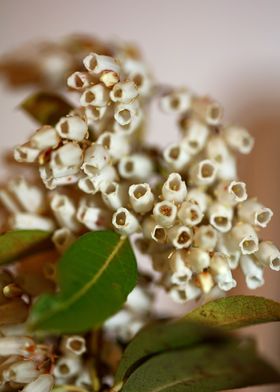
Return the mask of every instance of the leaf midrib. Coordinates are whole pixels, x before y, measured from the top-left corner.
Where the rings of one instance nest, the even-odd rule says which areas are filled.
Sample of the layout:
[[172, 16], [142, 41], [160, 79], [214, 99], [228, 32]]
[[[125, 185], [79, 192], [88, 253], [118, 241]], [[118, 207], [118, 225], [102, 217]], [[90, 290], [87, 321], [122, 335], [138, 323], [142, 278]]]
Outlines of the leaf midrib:
[[105, 262], [98, 271], [89, 282], [84, 285], [80, 290], [75, 292], [74, 295], [67, 300], [61, 303], [60, 305], [53, 308], [37, 321], [33, 322], [32, 325], [33, 329], [37, 325], [53, 317], [57, 313], [65, 310], [77, 301], [91, 289], [99, 279], [107, 268], [108, 268], [110, 264], [113, 260], [115, 256], [120, 250], [125, 243], [128, 237], [122, 237], [114, 248], [108, 257]]

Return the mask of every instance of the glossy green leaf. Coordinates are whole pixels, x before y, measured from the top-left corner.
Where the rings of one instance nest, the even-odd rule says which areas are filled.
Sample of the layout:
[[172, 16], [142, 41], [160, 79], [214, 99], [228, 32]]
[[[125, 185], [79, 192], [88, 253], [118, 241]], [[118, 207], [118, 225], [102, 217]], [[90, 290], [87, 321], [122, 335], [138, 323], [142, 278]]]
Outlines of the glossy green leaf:
[[223, 343], [220, 345], [202, 345], [195, 348], [171, 351], [154, 357], [147, 361], [133, 372], [121, 390], [123, 392], [184, 392], [217, 391], [245, 387], [251, 385], [256, 385], [280, 382], [280, 377], [278, 372], [263, 360], [259, 358], [251, 347], [234, 342], [235, 343]]
[[48, 240], [51, 234], [50, 232], [38, 230], [14, 230], [6, 233], [0, 236], [0, 264], [8, 263], [18, 259], [30, 253], [40, 250], [49, 244]]
[[37, 122], [42, 125], [55, 125], [60, 118], [68, 114], [73, 108], [63, 97], [58, 95], [54, 93], [46, 92], [39, 92], [27, 98], [20, 106], [23, 110], [31, 116]]
[[211, 340], [215, 340], [217, 341], [228, 338], [220, 332], [196, 323], [183, 320], [170, 323], [162, 323], [151, 326], [142, 331], [133, 339], [124, 352], [115, 377], [116, 383], [128, 377], [131, 372], [141, 363], [151, 356], [173, 349], [191, 347], [197, 344]]
[[58, 264], [58, 278], [60, 289], [58, 295], [45, 295], [39, 298], [32, 310], [30, 322], [31, 328], [35, 329], [66, 333], [81, 332], [100, 325], [106, 319], [119, 310], [136, 283], [137, 277], [137, 267], [134, 255], [128, 239], [122, 238], [117, 234], [111, 231], [101, 231], [84, 234], [64, 254]]
[[201, 306], [184, 316], [184, 319], [204, 323], [213, 326], [221, 327], [225, 329], [233, 329], [252, 325], [256, 324], [276, 321], [280, 321], [280, 303], [262, 297], [250, 296], [232, 296], [219, 299], [209, 302]]

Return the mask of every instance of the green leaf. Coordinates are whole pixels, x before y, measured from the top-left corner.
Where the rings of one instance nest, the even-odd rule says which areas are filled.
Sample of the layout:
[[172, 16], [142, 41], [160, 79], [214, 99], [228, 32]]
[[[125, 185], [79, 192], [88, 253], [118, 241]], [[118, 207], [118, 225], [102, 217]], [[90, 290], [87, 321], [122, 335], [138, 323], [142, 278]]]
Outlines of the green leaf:
[[42, 125], [55, 125], [60, 118], [68, 114], [73, 108], [63, 97], [58, 95], [54, 93], [46, 92], [39, 92], [33, 95], [32, 95], [25, 100], [20, 106], [23, 110], [29, 114], [35, 121]]
[[52, 233], [47, 231], [35, 230], [17, 230], [8, 232], [0, 236], [0, 264], [8, 263], [18, 259], [24, 256], [29, 253], [37, 251], [40, 249], [44, 248], [45, 245], [49, 245], [48, 239]]
[[156, 355], [165, 351], [180, 348], [192, 347], [197, 344], [211, 340], [219, 340], [227, 338], [225, 335], [218, 331], [200, 324], [182, 320], [174, 322], [158, 324], [148, 327], [140, 332], [131, 342], [126, 349], [123, 355], [116, 374], [115, 379], [116, 383], [128, 377], [131, 372], [141, 363], [150, 357]]
[[280, 321], [280, 304], [272, 300], [261, 297], [251, 296], [241, 296], [232, 296], [215, 300], [207, 303], [201, 306], [184, 316], [184, 319], [192, 321], [201, 322], [213, 326], [221, 327], [228, 330], [252, 325], [256, 324], [276, 321]]
[[259, 358], [251, 347], [234, 342], [218, 345], [202, 345], [192, 349], [187, 349], [171, 351], [154, 357], [147, 361], [133, 372], [121, 390], [123, 392], [185, 392], [216, 391], [270, 383], [275, 383], [280, 381], [280, 376], [278, 372], [263, 360]]
[[64, 254], [58, 264], [58, 278], [60, 285], [60, 292], [56, 295], [44, 295], [36, 302], [31, 313], [31, 328], [36, 329], [61, 333], [81, 332], [100, 325], [106, 319], [120, 309], [130, 291], [134, 288], [137, 278], [137, 265], [132, 249], [128, 240], [111, 231], [100, 231], [85, 234], [72, 245]]

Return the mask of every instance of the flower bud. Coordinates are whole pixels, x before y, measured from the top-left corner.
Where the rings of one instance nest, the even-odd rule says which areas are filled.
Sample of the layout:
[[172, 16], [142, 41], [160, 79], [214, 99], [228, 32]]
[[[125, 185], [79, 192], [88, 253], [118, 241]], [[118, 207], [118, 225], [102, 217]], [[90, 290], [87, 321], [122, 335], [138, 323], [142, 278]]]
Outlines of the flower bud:
[[78, 116], [69, 116], [67, 117], [62, 117], [56, 125], [56, 130], [62, 139], [63, 138], [71, 140], [80, 142], [87, 138], [88, 134], [88, 130], [87, 125], [84, 120], [83, 120]]
[[73, 202], [68, 196], [56, 193], [52, 197], [50, 204], [52, 210], [58, 223], [62, 227], [67, 227], [70, 231], [74, 232], [79, 232], [80, 228], [80, 224], [78, 222], [76, 218], [76, 208]]
[[0, 337], [0, 356], [10, 356], [12, 355], [28, 357], [32, 351], [33, 350], [35, 349], [35, 345], [34, 341], [30, 338], [29, 337], [15, 336], [8, 336], [4, 337]]
[[105, 132], [101, 134], [97, 140], [97, 143], [101, 144], [107, 150], [110, 155], [110, 156], [114, 161], [118, 161], [124, 156], [128, 155], [128, 154], [130, 150], [129, 140], [123, 135], [109, 132]]
[[126, 187], [116, 182], [111, 182], [109, 183], [103, 187], [102, 192], [102, 198], [104, 202], [109, 208], [113, 210], [117, 210], [119, 208], [124, 206], [127, 202], [127, 191]]
[[124, 62], [123, 66], [127, 74], [127, 78], [135, 83], [138, 89], [139, 95], [145, 97], [150, 96], [153, 85], [152, 79], [148, 69], [147, 69], [146, 65], [139, 61], [129, 58]]
[[214, 286], [214, 281], [212, 276], [210, 272], [208, 271], [204, 271], [200, 273], [199, 273], [196, 278], [197, 285], [199, 286], [204, 294], [209, 294], [212, 289]]
[[165, 161], [171, 169], [177, 171], [181, 171], [185, 169], [191, 158], [189, 153], [184, 149], [183, 145], [179, 144], [171, 144], [164, 150], [163, 155]]
[[213, 183], [215, 181], [217, 173], [217, 165], [213, 162], [209, 160], [202, 160], [191, 167], [190, 174], [192, 182], [196, 185], [209, 185]]
[[227, 232], [231, 229], [232, 225], [233, 213], [233, 209], [230, 207], [216, 202], [212, 204], [211, 204], [208, 210], [209, 221], [212, 226], [217, 230], [223, 233]]
[[88, 194], [96, 194], [99, 190], [99, 189], [96, 185], [92, 179], [92, 177], [83, 177], [79, 179], [78, 185], [79, 189]]
[[221, 123], [223, 115], [223, 110], [219, 103], [216, 102], [209, 97], [195, 97], [192, 101], [192, 109], [196, 115], [204, 120], [207, 124], [212, 125], [218, 125]]
[[234, 180], [237, 176], [237, 169], [236, 158], [231, 154], [227, 155], [229, 156], [225, 156], [223, 161], [217, 165], [218, 167], [217, 173], [217, 177], [221, 180]]
[[121, 72], [120, 71], [120, 68], [116, 61], [113, 57], [103, 55], [99, 55], [95, 53], [90, 53], [89, 55], [84, 58], [83, 62], [85, 67], [89, 72], [93, 72], [95, 74], [99, 74], [103, 72], [104, 71], [113, 71], [117, 73]]
[[107, 105], [109, 101], [109, 90], [102, 84], [97, 84], [93, 86], [86, 89], [83, 93], [80, 98], [80, 105], [85, 107], [90, 106], [88, 105], [102, 107]]
[[68, 228], [65, 227], [58, 229], [53, 233], [52, 240], [57, 250], [62, 254], [75, 242], [76, 238], [74, 234], [68, 229]]
[[165, 228], [157, 224], [153, 217], [148, 216], [142, 223], [143, 234], [146, 239], [152, 239], [157, 242], [160, 243], [165, 243], [167, 238], [167, 233]]
[[120, 82], [116, 84], [115, 84], [110, 93], [110, 97], [113, 102], [125, 103], [126, 104], [132, 102], [138, 95], [139, 94], [136, 86], [134, 82], [130, 81], [125, 81], [127, 82]]
[[135, 100], [135, 102], [124, 104], [116, 104], [115, 106], [114, 117], [117, 122], [122, 126], [126, 126], [131, 123], [133, 119], [137, 114], [139, 107], [138, 103]]
[[176, 219], [177, 213], [177, 207], [172, 203], [168, 201], [161, 201], [163, 202], [156, 203], [153, 210], [153, 215], [156, 222], [160, 225], [164, 227], [171, 227], [174, 223]]
[[151, 189], [149, 184], [145, 183], [141, 184], [134, 184], [130, 186], [128, 191], [129, 197], [130, 202], [134, 211], [138, 213], [144, 214], [152, 209], [154, 204], [154, 196]]
[[49, 392], [52, 390], [54, 383], [54, 381], [53, 376], [52, 376], [48, 374], [43, 374], [45, 375], [40, 375], [36, 380], [26, 386], [25, 387], [22, 391], [23, 392], [39, 392], [37, 391], [44, 392]]
[[106, 166], [100, 170], [96, 170], [95, 174], [93, 170], [88, 171], [89, 166], [84, 169], [88, 172], [86, 174], [91, 173], [90, 177], [82, 178], [79, 182], [78, 187], [86, 193], [94, 194], [98, 191], [103, 191], [111, 182], [116, 181], [117, 177], [117, 173], [115, 167], [110, 165]]
[[69, 142], [60, 147], [56, 150], [52, 152], [51, 157], [50, 166], [54, 171], [55, 169], [56, 168], [62, 168], [74, 166], [78, 167], [81, 165], [82, 161], [82, 150], [79, 145], [75, 143]]
[[211, 199], [206, 192], [199, 188], [193, 188], [189, 190], [188, 191], [187, 197], [186, 199], [191, 202], [196, 203], [199, 207], [202, 213], [205, 213], [211, 200]]
[[240, 223], [236, 225], [235, 225], [232, 230], [231, 235], [236, 244], [240, 249], [243, 255], [247, 255], [254, 253], [258, 250], [258, 241], [259, 243], [258, 237], [255, 231], [251, 225], [244, 223]]
[[183, 250], [176, 250], [172, 255], [169, 262], [170, 269], [172, 274], [171, 275], [170, 280], [172, 284], [178, 285], [182, 285], [191, 279], [192, 275], [192, 271], [191, 270], [186, 264], [186, 252], [183, 248]]
[[140, 227], [137, 219], [130, 211], [125, 208], [121, 207], [114, 214], [112, 219], [112, 223], [114, 227], [120, 234], [125, 235], [129, 235], [134, 233], [138, 231]]
[[103, 71], [100, 76], [100, 80], [106, 87], [110, 88], [114, 86], [114, 85], [120, 81], [120, 76], [117, 72], [113, 71]]
[[209, 252], [214, 250], [216, 246], [218, 237], [217, 232], [212, 226], [208, 225], [202, 225], [195, 229], [194, 236], [194, 246]]
[[194, 283], [190, 282], [186, 282], [184, 285], [180, 286], [175, 286], [170, 289], [169, 294], [173, 301], [179, 303], [184, 303], [188, 301], [196, 299], [201, 295], [201, 291], [199, 287], [197, 287]]
[[26, 181], [23, 177], [9, 181], [8, 186], [9, 191], [13, 194], [15, 198], [21, 206], [24, 211], [32, 213], [41, 212], [45, 210], [45, 204], [44, 195], [40, 188], [33, 186]]
[[203, 214], [200, 209], [198, 205], [196, 203], [189, 201], [184, 201], [181, 205], [178, 211], [178, 217], [183, 224], [187, 226], [195, 226], [199, 224], [202, 220], [203, 218]]
[[197, 119], [187, 117], [180, 122], [181, 129], [183, 133], [184, 137], [183, 136], [182, 143], [183, 147], [189, 154], [193, 155], [198, 153], [205, 147], [209, 132], [207, 125]]
[[181, 225], [176, 225], [169, 229], [167, 234], [169, 239], [175, 248], [178, 249], [189, 248], [192, 242], [193, 234], [192, 230], [189, 227]]
[[263, 228], [267, 226], [271, 219], [273, 215], [273, 213], [270, 209], [265, 207], [254, 199], [249, 199], [238, 206], [238, 216], [241, 221], [249, 223], [253, 225], [258, 226]]
[[236, 244], [232, 237], [231, 233], [226, 234], [226, 235], [219, 233], [216, 248], [217, 251], [226, 255], [227, 259], [230, 269], [235, 269], [238, 267], [240, 258], [241, 252], [239, 247], [236, 247]]
[[183, 90], [176, 90], [164, 96], [160, 99], [160, 106], [163, 112], [168, 113], [176, 113], [176, 114], [185, 112], [186, 111], [190, 108], [191, 102], [191, 95], [189, 91], [181, 89]]
[[84, 162], [82, 166], [82, 168], [86, 174], [90, 176], [95, 174], [100, 170], [104, 168], [108, 163], [110, 158], [108, 152], [101, 144], [93, 143], [92, 142], [91, 146], [86, 149], [84, 158]]
[[67, 82], [68, 87], [72, 88], [76, 90], [81, 91], [89, 87], [94, 83], [94, 79], [91, 74], [90, 74], [87, 72], [82, 72], [76, 71], [78, 72], [75, 72], [68, 77]]
[[162, 194], [164, 199], [168, 201], [172, 201], [176, 203], [182, 203], [183, 201], [186, 197], [187, 193], [187, 189], [185, 181], [182, 181], [180, 174], [176, 173], [171, 173], [168, 177], [168, 178], [163, 185], [162, 190]]
[[34, 135], [31, 137], [30, 142], [31, 147], [40, 151], [51, 148], [55, 148], [59, 145], [60, 139], [54, 127], [48, 125], [44, 125], [36, 131]]
[[40, 152], [40, 150], [36, 148], [32, 147], [30, 143], [27, 143], [16, 147], [14, 150], [14, 158], [17, 162], [32, 163], [36, 161], [39, 156]]
[[210, 263], [210, 257], [208, 252], [204, 250], [197, 248], [192, 247], [188, 252], [186, 259], [186, 263], [189, 268], [195, 273], [199, 273], [204, 271], [203, 270], [209, 267]]
[[236, 287], [236, 281], [233, 279], [228, 260], [230, 260], [228, 256], [222, 253], [217, 252], [211, 257], [210, 264], [210, 268], [212, 273], [219, 288], [224, 291], [228, 291], [235, 287]]
[[77, 335], [73, 335], [71, 336], [67, 336], [63, 337], [60, 347], [63, 353], [72, 355], [79, 356], [83, 355], [86, 351], [86, 345], [85, 338], [81, 336]]
[[[75, 173], [77, 174], [70, 174], [68, 175], [55, 178], [51, 178], [46, 181], [44, 181], [45, 187], [51, 190], [52, 190], [59, 186], [64, 186], [68, 185], [75, 184], [78, 182], [81, 177], [80, 173]], [[78, 170], [75, 168], [73, 168], [74, 170]]]
[[246, 283], [249, 289], [255, 289], [262, 286], [264, 284], [263, 271], [263, 267], [260, 266], [256, 264], [256, 261], [254, 257], [250, 255], [242, 255], [240, 259], [240, 264], [243, 274], [244, 272]]
[[247, 130], [241, 127], [235, 126], [229, 126], [224, 129], [224, 136], [226, 141], [231, 148], [243, 154], [248, 154], [251, 152], [254, 145], [254, 140]]
[[16, 213], [10, 218], [10, 222], [9, 222], [12, 229], [17, 230], [33, 230], [35, 229], [49, 231], [53, 231], [55, 227], [55, 225], [52, 219], [35, 214], [29, 213]]
[[256, 253], [255, 255], [259, 263], [264, 266], [269, 266], [272, 270], [279, 271], [280, 269], [280, 252], [278, 248], [272, 243], [268, 241], [261, 241], [259, 245], [259, 249]]
[[139, 180], [139, 181], [143, 180], [150, 179], [153, 172], [153, 163], [149, 157], [143, 154], [133, 154], [126, 157], [121, 158], [118, 167], [119, 173], [121, 177], [126, 179], [133, 180]]
[[206, 152], [207, 158], [211, 160], [217, 164], [218, 166], [224, 162], [229, 155], [229, 151], [227, 146], [223, 138], [219, 136], [211, 136], [208, 140], [206, 146]]
[[78, 375], [81, 370], [81, 362], [79, 357], [69, 356], [63, 356], [65, 357], [60, 357], [56, 363], [53, 370], [53, 373], [56, 378], [68, 379], [77, 375]]
[[[133, 116], [129, 118], [129, 122], [125, 123], [127, 124], [122, 124], [117, 121], [114, 122], [113, 129], [115, 133], [120, 134], [126, 136], [132, 135], [140, 126], [143, 119], [143, 115], [142, 110], [138, 107], [137, 111], [133, 111]], [[117, 116], [119, 119], [123, 115], [128, 112], [122, 112], [120, 113], [121, 115], [119, 116], [119, 112], [117, 112]], [[131, 111], [128, 113], [132, 113]], [[119, 107], [118, 110], [120, 109]]]
[[221, 181], [218, 185], [215, 190], [215, 194], [219, 202], [226, 205], [233, 206], [246, 200], [247, 198], [246, 184], [244, 182], [238, 181], [230, 181], [232, 182], [225, 181]]
[[37, 368], [36, 363], [30, 360], [24, 360], [13, 363], [8, 369], [7, 369], [3, 371], [3, 377], [5, 381], [18, 383], [25, 384], [29, 383], [35, 380], [39, 375], [39, 371]]
[[89, 230], [93, 231], [100, 230], [104, 228], [106, 223], [107, 214], [105, 211], [98, 207], [94, 205], [88, 205], [85, 203], [81, 203], [81, 204], [78, 209], [77, 214], [77, 218], [79, 222], [86, 226]]
[[[51, 167], [50, 165], [48, 169], [46, 169], [46, 176], [45, 180], [49, 183], [51, 179], [63, 179], [61, 182], [64, 183], [66, 177], [70, 177], [72, 176], [79, 175], [80, 167], [81, 166], [61, 166], [56, 164], [55, 160], [51, 160]], [[44, 176], [43, 174], [43, 178], [44, 180]]]
[[108, 113], [108, 106], [92, 106], [90, 105], [85, 107], [85, 116], [88, 123], [91, 124], [95, 122], [97, 122], [104, 118], [106, 116], [104, 115]]

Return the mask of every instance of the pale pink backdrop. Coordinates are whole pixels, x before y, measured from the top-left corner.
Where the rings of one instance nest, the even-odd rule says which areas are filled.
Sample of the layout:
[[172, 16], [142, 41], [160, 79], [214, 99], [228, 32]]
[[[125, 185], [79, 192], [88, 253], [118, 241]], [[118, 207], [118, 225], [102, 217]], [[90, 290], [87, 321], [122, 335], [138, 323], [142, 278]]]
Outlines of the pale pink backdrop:
[[[279, 193], [280, 187], [280, 45], [280, 1], [274, 0], [138, 0], [98, 0], [24, 0], [0, 0], [0, 55], [28, 41], [43, 39], [56, 39], [73, 32], [95, 34], [103, 39], [119, 38], [138, 43], [159, 81], [168, 84], [189, 86], [199, 93], [208, 93], [224, 104], [227, 120], [246, 125], [257, 138], [256, 146], [251, 157], [240, 158], [240, 177], [248, 183], [249, 190], [252, 195], [258, 195], [264, 204], [272, 208], [275, 213], [272, 223], [264, 236], [273, 240], [279, 245], [280, 219]], [[27, 91], [11, 92], [0, 84], [1, 103], [0, 108], [1, 152], [24, 139], [34, 127], [16, 108], [21, 99], [27, 95]], [[257, 334], [261, 350], [270, 358], [279, 363], [279, 325], [273, 324], [245, 330]], [[150, 140], [165, 145], [177, 137], [173, 119], [161, 115], [155, 110], [152, 115]], [[266, 273], [266, 286], [254, 293], [276, 299], [280, 299], [278, 273]], [[251, 388], [257, 391], [278, 391], [277, 387]], [[1, 176], [6, 174], [0, 166]], [[246, 289], [240, 283], [240, 290]]]

